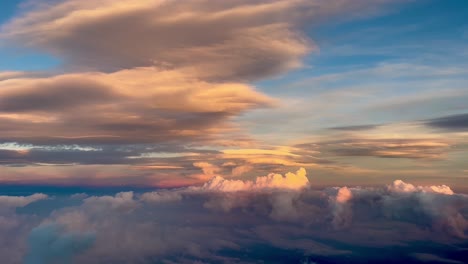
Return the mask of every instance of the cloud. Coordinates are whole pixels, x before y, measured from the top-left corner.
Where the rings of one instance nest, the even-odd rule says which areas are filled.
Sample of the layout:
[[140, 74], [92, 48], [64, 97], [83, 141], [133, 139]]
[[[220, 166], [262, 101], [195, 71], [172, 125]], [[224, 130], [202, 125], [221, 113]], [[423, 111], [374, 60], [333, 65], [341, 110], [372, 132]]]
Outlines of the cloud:
[[306, 176], [306, 171], [304, 168], [300, 168], [296, 173], [289, 172], [284, 175], [272, 173], [266, 176], [258, 177], [254, 181], [230, 180], [225, 179], [219, 176], [213, 178], [200, 187], [194, 187], [193, 190], [211, 191], [220, 192], [228, 192], [249, 191], [254, 190], [277, 189], [299, 190], [308, 186], [309, 182]]
[[460, 261], [449, 259], [439, 256], [433, 254], [425, 253], [415, 253], [411, 255], [416, 259], [424, 263], [429, 263], [434, 262], [438, 263], [455, 264], [464, 264], [462, 263], [464, 262]]
[[178, 201], [182, 200], [182, 196], [180, 193], [168, 191], [164, 191], [162, 192], [148, 192], [141, 195], [140, 200], [144, 201], [148, 203], [154, 203], [169, 202]]
[[28, 252], [23, 263], [28, 264], [57, 263], [70, 263], [73, 257], [85, 251], [92, 246], [94, 239], [94, 234], [66, 233], [57, 225], [45, 225], [37, 227], [32, 230], [28, 240]]
[[212, 176], [219, 172], [222, 169], [217, 166], [207, 162], [195, 162], [193, 165], [198, 168], [202, 169], [203, 173], [208, 176]]
[[257, 169], [260, 167], [266, 167], [269, 169], [277, 169], [282, 166], [287, 167], [315, 167], [322, 161], [310, 154], [314, 151], [306, 151], [302, 148], [283, 146], [279, 146], [275, 147], [266, 147], [262, 149], [250, 148], [224, 149], [221, 154], [217, 155], [220, 159], [228, 160], [237, 164], [241, 164], [238, 169], [232, 169], [233, 176], [237, 173], [243, 172], [244, 170], [248, 171], [249, 167], [253, 167]]
[[[29, 43], [25, 46], [41, 48], [64, 59], [68, 62], [86, 68], [97, 68], [103, 70], [155, 66], [159, 65], [171, 68], [179, 68], [192, 72], [203, 78], [230, 80], [248, 80], [277, 74], [300, 66], [302, 57], [314, 47], [298, 30], [298, 22], [316, 7], [306, 1], [251, 1], [239, 0], [213, 5], [208, 1], [193, 0], [181, 2], [173, 1], [145, 0], [135, 4], [131, 1], [105, 1], [90, 3], [73, 0], [52, 4], [45, 3], [15, 19], [3, 27], [2, 37], [18, 43]], [[325, 5], [324, 13], [334, 12], [329, 6]]]
[[104, 208], [109, 209], [116, 210], [124, 212], [129, 212], [133, 210], [140, 205], [133, 199], [134, 194], [130, 191], [131, 192], [122, 192], [118, 193], [114, 196], [94, 196], [84, 199], [85, 206], [88, 206], [93, 209], [100, 210]]
[[348, 201], [352, 199], [352, 192], [346, 187], [341, 187], [338, 191], [336, 198], [336, 202], [340, 204], [344, 204], [348, 202]]
[[14, 78], [20, 77], [26, 74], [27, 73], [16, 71], [0, 71], [0, 81], [1, 81]]
[[129, 0], [120, 1], [108, 0], [90, 3], [76, 0], [65, 0], [57, 2], [40, 1], [2, 27], [0, 38], [14, 44], [29, 48], [39, 48], [64, 60], [68, 67], [83, 69], [96, 69], [107, 72], [123, 69], [157, 66], [172, 69], [176, 68], [193, 73], [204, 79], [247, 81], [273, 76], [300, 67], [302, 59], [307, 53], [316, 49], [312, 40], [308, 39], [303, 32], [304, 27], [318, 24], [325, 20], [340, 17], [344, 14], [349, 18], [360, 17], [374, 13], [383, 4], [394, 1], [377, 1], [370, 3], [364, 0], [353, 1], [345, 0], [339, 2], [296, 0], [292, 1], [280, 0], [237, 0], [218, 3], [214, 5], [208, 0], [169, 1], [155, 0], [146, 0], [135, 3]]
[[211, 83], [188, 76], [176, 71], [167, 71], [150, 68], [140, 68], [109, 73], [92, 72], [72, 74], [66, 74], [43, 78], [14, 79], [0, 82], [0, 116], [3, 142], [55, 144], [111, 143], [154, 143], [175, 140], [184, 140], [189, 141], [215, 139], [218, 134], [228, 135], [238, 133], [230, 118], [249, 110], [261, 107], [272, 107], [276, 101], [247, 85], [238, 83]]
[[29, 204], [33, 203], [37, 201], [44, 200], [48, 198], [48, 195], [41, 193], [37, 193], [29, 196], [0, 196], [0, 203], [2, 207], [10, 207], [8, 208], [15, 207], [23, 207]]
[[352, 126], [344, 126], [334, 127], [328, 128], [332, 130], [347, 131], [362, 131], [371, 130], [378, 127], [380, 125], [354, 125]]
[[400, 192], [429, 192], [443, 194], [449, 195], [453, 195], [454, 193], [449, 186], [445, 185], [433, 186], [415, 186], [411, 184], [403, 182], [402, 180], [395, 180], [392, 184], [388, 186], [389, 191]]
[[112, 93], [108, 87], [102, 86], [99, 82], [85, 79], [82, 81], [75, 77], [67, 76], [61, 76], [55, 80], [51, 79], [23, 79], [23, 81], [3, 81], [3, 88], [0, 94], [0, 112], [18, 112], [58, 110], [77, 107], [76, 106], [85, 107], [96, 102], [108, 101], [117, 99]]
[[332, 155], [341, 156], [364, 156], [386, 158], [428, 159], [440, 159], [444, 157], [449, 149], [450, 143], [446, 140], [435, 138], [381, 138], [351, 137], [339, 140], [334, 140], [319, 142], [316, 143], [322, 152], [326, 152]]
[[250, 171], [252, 171], [254, 169], [253, 166], [246, 164], [248, 165], [241, 165], [233, 168], [232, 171], [232, 176], [239, 176], [249, 172]]
[[[468, 221], [459, 210], [460, 206], [458, 203], [467, 199], [467, 195], [459, 195], [454, 193], [449, 186], [444, 185], [422, 186], [415, 186], [396, 179], [391, 185], [387, 186], [388, 190], [391, 192], [399, 194], [399, 196], [390, 196], [386, 198], [386, 203], [393, 203], [402, 202], [401, 200], [406, 199], [410, 200], [414, 199], [418, 205], [419, 209], [430, 219], [431, 224], [434, 229], [439, 229], [452, 235], [459, 237], [466, 237], [466, 232], [468, 228]], [[390, 212], [395, 213], [395, 210], [401, 213], [402, 207], [401, 205], [396, 206], [392, 204]]]
[[353, 195], [350, 189], [346, 187], [339, 188], [333, 204], [333, 218], [332, 223], [335, 228], [343, 228], [348, 226], [352, 220], [352, 209], [348, 202], [352, 199]]
[[[237, 118], [253, 110], [278, 106], [279, 102], [247, 83], [279, 75], [302, 66], [303, 57], [316, 50], [313, 41], [306, 36], [308, 28], [329, 19], [367, 15], [376, 11], [385, 1], [374, 2], [345, 0], [332, 4], [328, 1], [287, 0], [236, 0], [214, 4], [207, 0], [174, 1], [146, 0], [137, 2], [107, 0], [90, 3], [76, 0], [38, 1], [31, 3], [0, 29], [0, 39], [3, 44], [47, 53], [63, 61], [60, 71], [42, 72], [2, 72], [0, 76], [0, 143], [32, 144], [36, 148], [25, 151], [0, 151], [0, 163], [9, 166], [56, 166], [55, 173], [69, 170], [56, 165], [97, 164], [126, 164], [138, 166], [139, 171], [129, 168], [131, 176], [136, 175], [134, 185], [141, 184], [143, 180], [163, 186], [180, 186], [199, 182], [215, 174], [197, 175], [192, 164], [208, 161], [215, 166], [220, 158], [225, 162], [236, 162], [238, 168], [231, 168], [230, 176], [247, 175], [250, 170], [281, 173], [292, 167], [312, 167], [324, 160], [297, 154], [289, 150], [264, 147], [239, 124]], [[182, 146], [221, 150], [219, 146], [232, 148], [221, 154], [197, 158], [158, 159], [149, 155], [156, 146], [165, 145], [164, 150], [153, 150], [179, 154]], [[76, 145], [102, 149], [98, 154], [58, 150], [57, 145]], [[156, 182], [156, 175], [161, 170], [169, 170], [172, 177]], [[20, 172], [10, 169], [9, 179], [19, 177]], [[216, 174], [229, 175], [224, 169]], [[97, 170], [96, 175], [107, 174]], [[78, 181], [70, 178], [69, 184]]]
[[424, 122], [426, 126], [437, 128], [453, 132], [457, 132], [460, 131], [460, 132], [468, 130], [468, 114], [457, 114], [459, 115], [454, 115], [441, 117], [427, 120]]
[[[345, 259], [357, 262], [364, 259], [389, 260], [414, 259], [413, 253], [430, 254], [450, 260], [458, 261], [456, 255], [446, 255], [442, 249], [448, 244], [455, 246], [465, 241], [468, 233], [467, 196], [455, 193], [451, 195], [430, 191], [433, 186], [413, 186], [407, 183], [396, 181], [388, 186], [360, 187], [331, 187], [322, 189], [311, 187], [297, 189], [253, 189], [228, 192], [187, 188], [138, 193], [126, 192], [108, 195], [57, 197], [58, 201], [45, 201], [41, 208], [31, 208], [19, 214], [12, 212], [0, 213], [0, 245], [8, 245], [9, 251], [1, 251], [5, 259], [18, 261], [22, 257], [26, 261], [100, 263], [104, 260], [116, 263], [129, 263], [134, 262], [151, 263], [156, 260], [165, 263], [192, 263], [198, 261], [226, 263], [238, 262], [255, 263], [261, 260], [277, 260], [281, 262], [296, 262], [306, 259], [318, 262], [325, 259], [338, 263]], [[397, 256], [386, 255], [387, 249], [399, 246], [401, 254]], [[400, 186], [403, 191], [392, 190], [393, 185]], [[73, 205], [64, 203], [68, 199], [74, 199]], [[6, 243], [13, 233], [16, 239]], [[268, 251], [268, 256], [262, 254], [262, 248]], [[251, 252], [242, 249], [249, 247], [255, 249]], [[378, 257], [371, 254], [376, 251], [380, 252]], [[428, 246], [422, 246], [417, 243], [422, 241]], [[34, 210], [40, 210], [42, 214], [36, 214]], [[44, 207], [50, 212], [44, 214]], [[75, 203], [82, 198], [83, 203]]]

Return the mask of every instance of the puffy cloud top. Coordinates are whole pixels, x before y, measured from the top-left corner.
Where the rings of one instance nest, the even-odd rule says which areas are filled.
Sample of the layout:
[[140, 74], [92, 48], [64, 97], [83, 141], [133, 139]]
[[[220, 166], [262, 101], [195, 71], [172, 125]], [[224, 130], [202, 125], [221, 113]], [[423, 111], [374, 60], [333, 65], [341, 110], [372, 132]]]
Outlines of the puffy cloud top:
[[443, 194], [448, 195], [453, 195], [454, 193], [449, 186], [445, 185], [431, 186], [414, 186], [413, 184], [405, 183], [404, 181], [400, 180], [395, 180], [392, 184], [388, 186], [388, 190], [395, 192], [408, 192], [406, 193], [415, 192], [426, 192]]
[[276, 189], [299, 190], [309, 185], [309, 181], [306, 175], [306, 171], [304, 168], [300, 168], [296, 173], [289, 172], [284, 175], [272, 173], [266, 176], [258, 177], [253, 181], [231, 180], [225, 179], [220, 176], [216, 176], [199, 188], [196, 189], [200, 190], [213, 191], [225, 192], [248, 191], [271, 189]]

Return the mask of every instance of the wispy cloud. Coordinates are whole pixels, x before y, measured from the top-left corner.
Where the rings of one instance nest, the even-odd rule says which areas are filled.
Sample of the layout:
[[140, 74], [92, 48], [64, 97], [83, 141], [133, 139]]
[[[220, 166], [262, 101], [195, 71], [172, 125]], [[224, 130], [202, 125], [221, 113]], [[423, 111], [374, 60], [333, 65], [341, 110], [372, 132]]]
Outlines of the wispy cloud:
[[468, 131], [468, 114], [457, 114], [459, 115], [454, 115], [441, 117], [427, 120], [426, 119], [425, 123], [427, 126], [455, 132], [459, 131], [460, 132]]

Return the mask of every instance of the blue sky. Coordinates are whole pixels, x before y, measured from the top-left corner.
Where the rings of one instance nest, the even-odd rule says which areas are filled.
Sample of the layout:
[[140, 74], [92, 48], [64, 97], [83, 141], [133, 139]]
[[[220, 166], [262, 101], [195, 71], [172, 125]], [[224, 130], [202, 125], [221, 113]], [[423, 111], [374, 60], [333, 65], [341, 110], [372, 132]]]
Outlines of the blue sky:
[[[4, 44], [0, 46], [0, 56], [2, 59], [0, 62], [0, 71], [39, 71], [48, 70], [59, 65], [59, 60], [56, 58], [39, 50], [34, 50], [20, 49], [13, 45]], [[3, 24], [14, 18], [17, 13], [21, 12], [22, 8], [19, 5], [23, 2], [19, 0], [8, 0], [3, 3], [0, 12], [0, 24]]]

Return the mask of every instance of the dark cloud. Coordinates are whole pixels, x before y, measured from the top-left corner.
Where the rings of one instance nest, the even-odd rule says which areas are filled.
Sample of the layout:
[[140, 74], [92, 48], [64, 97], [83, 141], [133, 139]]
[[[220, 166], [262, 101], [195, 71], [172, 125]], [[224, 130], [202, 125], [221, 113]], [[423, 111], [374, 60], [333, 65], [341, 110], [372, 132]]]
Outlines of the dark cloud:
[[450, 145], [447, 141], [439, 139], [427, 139], [423, 138], [419, 139], [415, 138], [413, 139], [393, 138], [383, 139], [385, 138], [376, 139], [361, 137], [349, 137], [351, 138], [332, 141], [317, 142], [312, 144], [302, 144], [297, 146], [301, 148], [311, 148], [319, 149], [322, 154], [336, 156], [362, 156], [388, 158], [428, 159], [442, 159], [447, 153], [449, 151]]
[[0, 112], [6, 112], [51, 111], [64, 111], [69, 108], [78, 107], [85, 107], [94, 103], [113, 100], [117, 101], [118, 96], [112, 93], [111, 89], [96, 82], [69, 78], [64, 78], [63, 80], [53, 81], [41, 80], [30, 86], [14, 86], [15, 89], [8, 89], [8, 91], [0, 93]]
[[245, 84], [233, 83], [209, 83], [187, 76], [176, 71], [162, 71], [151, 68], [143, 69], [139, 68], [109, 74], [95, 73], [67, 74], [44, 78], [14, 79], [0, 82], [0, 128], [3, 132], [0, 137], [0, 141], [11, 142], [43, 144], [66, 144], [147, 143], [188, 142], [212, 140], [221, 134], [241, 134], [231, 122], [231, 118], [251, 109], [262, 107], [272, 107], [276, 101]]
[[379, 125], [355, 125], [353, 126], [344, 126], [334, 127], [328, 128], [332, 130], [347, 131], [361, 131], [370, 130], [379, 127]]
[[468, 129], [468, 114], [457, 114], [459, 115], [454, 115], [442, 117], [431, 119], [425, 121], [425, 125], [435, 128], [439, 128], [444, 130], [456, 132], [460, 131], [467, 131]]

